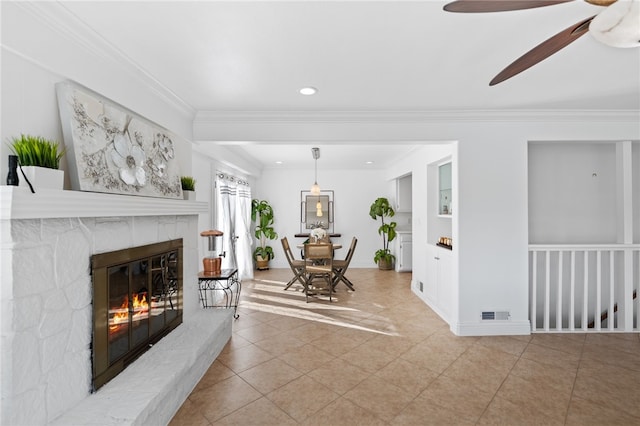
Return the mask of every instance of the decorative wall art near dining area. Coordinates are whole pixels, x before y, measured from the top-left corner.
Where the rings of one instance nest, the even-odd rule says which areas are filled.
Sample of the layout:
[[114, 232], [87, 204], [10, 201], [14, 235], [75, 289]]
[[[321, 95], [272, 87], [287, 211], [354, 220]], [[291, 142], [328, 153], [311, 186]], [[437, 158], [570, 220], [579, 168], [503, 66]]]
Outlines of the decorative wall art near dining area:
[[176, 135], [110, 100], [81, 86], [68, 82], [56, 84], [59, 109], [65, 143], [68, 154], [68, 163], [71, 186], [75, 190], [183, 199], [179, 166], [175, 155], [174, 144], [177, 139]]
[[301, 220], [300, 233], [309, 233], [312, 229], [320, 227], [324, 229], [329, 233], [334, 233], [334, 190], [321, 190], [319, 195], [313, 195], [310, 190], [309, 191], [301, 191]]

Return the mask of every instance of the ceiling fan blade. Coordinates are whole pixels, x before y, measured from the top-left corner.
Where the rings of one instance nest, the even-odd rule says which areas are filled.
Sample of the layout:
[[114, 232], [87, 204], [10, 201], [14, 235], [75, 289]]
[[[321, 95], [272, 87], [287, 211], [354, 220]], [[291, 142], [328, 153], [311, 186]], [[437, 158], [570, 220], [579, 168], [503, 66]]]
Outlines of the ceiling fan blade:
[[492, 79], [489, 84], [491, 87], [512, 77], [538, 63], [557, 52], [588, 32], [589, 28], [589, 24], [595, 16], [595, 15], [566, 29], [555, 35], [533, 48], [508, 66]]
[[458, 0], [447, 4], [443, 7], [444, 11], [463, 13], [479, 13], [496, 12], [528, 9], [547, 6], [569, 2], [575, 0]]

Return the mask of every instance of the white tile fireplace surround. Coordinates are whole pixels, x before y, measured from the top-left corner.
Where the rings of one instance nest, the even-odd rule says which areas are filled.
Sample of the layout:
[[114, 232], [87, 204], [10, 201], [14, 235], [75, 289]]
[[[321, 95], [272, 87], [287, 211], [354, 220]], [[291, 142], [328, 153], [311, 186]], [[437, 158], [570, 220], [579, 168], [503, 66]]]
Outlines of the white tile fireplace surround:
[[[231, 334], [231, 312], [224, 310], [204, 310], [199, 307], [197, 291], [198, 251], [198, 214], [207, 212], [207, 203], [165, 199], [69, 191], [41, 190], [32, 195], [28, 189], [2, 186], [0, 190], [1, 352], [1, 425], [166, 424], [219, 353]], [[169, 240], [183, 238], [183, 274], [184, 300], [183, 323], [129, 366], [118, 376], [91, 395], [91, 294], [90, 257], [94, 254]]]

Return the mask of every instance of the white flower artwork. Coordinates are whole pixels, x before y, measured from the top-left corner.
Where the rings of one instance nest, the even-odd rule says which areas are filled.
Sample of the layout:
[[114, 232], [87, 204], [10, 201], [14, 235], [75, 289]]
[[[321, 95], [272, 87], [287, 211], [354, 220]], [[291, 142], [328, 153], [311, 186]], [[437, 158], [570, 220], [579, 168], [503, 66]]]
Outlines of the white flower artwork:
[[141, 117], [121, 106], [81, 86], [68, 82], [57, 84], [58, 101], [72, 188], [77, 190], [183, 199], [178, 162], [175, 155], [175, 144], [177, 137], [165, 129]]

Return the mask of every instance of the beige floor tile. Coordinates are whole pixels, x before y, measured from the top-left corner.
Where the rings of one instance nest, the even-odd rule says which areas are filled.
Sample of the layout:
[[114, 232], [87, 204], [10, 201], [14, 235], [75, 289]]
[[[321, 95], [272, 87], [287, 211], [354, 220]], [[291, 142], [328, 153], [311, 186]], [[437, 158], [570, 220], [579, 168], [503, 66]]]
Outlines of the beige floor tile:
[[323, 338], [312, 341], [311, 344], [337, 357], [342, 355], [352, 350], [361, 344], [361, 342], [357, 342], [352, 340], [347, 336], [337, 333], [325, 335]]
[[593, 403], [628, 413], [633, 416], [640, 417], [640, 393], [637, 380], [620, 379], [619, 381], [612, 378], [604, 378], [601, 376], [587, 376], [583, 374], [578, 374], [573, 392], [573, 396]]
[[276, 405], [294, 419], [300, 423], [339, 397], [339, 395], [317, 381], [307, 376], [302, 376], [297, 379], [283, 386], [268, 394], [267, 397]]
[[283, 331], [290, 331], [302, 326], [310, 323], [310, 321], [303, 319], [294, 317], [284, 316], [279, 316], [279, 318], [268, 322], [269, 325]]
[[489, 391], [475, 387], [463, 379], [452, 378], [444, 376], [438, 376], [416, 399], [416, 401], [424, 404], [432, 404], [448, 410], [460, 417], [469, 421], [477, 421], [489, 404], [494, 394]]
[[571, 392], [575, 382], [577, 373], [571, 370], [567, 370], [560, 368], [542, 364], [528, 359], [522, 358], [516, 364], [511, 371], [511, 375], [539, 384], [549, 386], [557, 390], [565, 392]]
[[233, 333], [231, 337], [223, 349], [221, 353], [227, 353], [235, 349], [251, 345], [252, 343], [245, 339], [234, 333]]
[[393, 355], [397, 357], [408, 351], [410, 349], [417, 343], [411, 339], [401, 336], [380, 334], [375, 336], [365, 343], [367, 346]]
[[213, 422], [258, 399], [262, 396], [259, 392], [254, 389], [238, 376], [233, 376], [214, 385], [192, 393], [189, 397], [193, 407], [203, 414], [209, 422]]
[[194, 389], [194, 391], [198, 391], [211, 386], [236, 374], [230, 369], [224, 365], [219, 361], [216, 360], [209, 368]]
[[333, 391], [341, 395], [352, 389], [372, 374], [341, 359], [335, 358], [334, 360], [324, 363], [306, 374]]
[[[491, 349], [497, 349], [499, 350], [515, 356], [521, 356], [530, 340], [530, 336], [483, 336], [478, 340], [478, 344]], [[526, 340], [519, 339], [519, 337], [527, 337]]]
[[615, 365], [620, 366], [640, 372], [640, 349], [634, 353], [628, 352], [624, 350], [620, 350], [612, 345], [594, 345], [586, 344], [583, 351], [582, 356], [583, 359], [588, 359], [597, 361], [605, 365]]
[[540, 333], [532, 336], [531, 343], [551, 348], [560, 351], [580, 356], [585, 344], [585, 334], [580, 334], [575, 335], [571, 334], [567, 337], [563, 334], [544, 334]]
[[286, 384], [302, 375], [300, 371], [292, 367], [280, 359], [276, 358], [251, 368], [238, 373], [239, 376], [262, 394], [266, 394]]
[[501, 398], [521, 407], [528, 406], [533, 410], [541, 413], [555, 421], [564, 419], [566, 415], [571, 394], [571, 390], [565, 391], [560, 391], [537, 380], [527, 380], [511, 375], [505, 381], [495, 396]]
[[302, 424], [306, 426], [381, 426], [388, 424], [386, 422], [377, 417], [372, 413], [345, 399], [339, 398], [306, 419]]
[[544, 364], [573, 371], [577, 370], [580, 359], [580, 355], [572, 354], [544, 346], [531, 343], [527, 347], [523, 353], [521, 358], [529, 359]]
[[618, 410], [609, 406], [598, 405], [586, 400], [574, 396], [571, 401], [566, 421], [566, 425], [577, 426], [581, 426], [592, 425], [596, 426], [605, 425], [640, 425], [640, 417], [632, 415], [624, 411]]
[[455, 412], [449, 409], [441, 407], [435, 404], [425, 402], [424, 400], [417, 399], [410, 402], [405, 409], [389, 423], [393, 425], [412, 426], [442, 426], [447, 425], [464, 426], [476, 424], [474, 420], [466, 419]]
[[396, 358], [396, 356], [371, 347], [364, 343], [363, 344], [340, 356], [339, 358], [356, 366], [368, 372], [373, 373], [383, 368]]
[[565, 421], [561, 418], [552, 418], [548, 417], [528, 404], [515, 404], [505, 399], [499, 397], [495, 397], [481, 417], [477, 424], [481, 425], [528, 426], [546, 426], [563, 425]]
[[502, 371], [492, 368], [485, 362], [473, 362], [461, 356], [449, 366], [442, 374], [443, 377], [449, 377], [461, 381], [465, 381], [469, 384], [493, 394], [499, 389], [509, 372]]
[[389, 383], [399, 387], [407, 392], [412, 396], [416, 396], [429, 386], [429, 384], [439, 375], [428, 369], [422, 368], [402, 359], [397, 358], [374, 374]]
[[267, 361], [274, 358], [274, 355], [252, 344], [253, 345], [246, 346], [221, 353], [217, 359], [219, 361], [227, 367], [237, 373]]
[[325, 323], [313, 322], [309, 322], [309, 323], [299, 327], [287, 332], [288, 335], [296, 338], [304, 342], [308, 343], [318, 339], [321, 339], [327, 336], [336, 332], [335, 327], [329, 325]]
[[501, 349], [496, 350], [489, 347], [485, 346], [479, 342], [479, 343], [472, 346], [463, 353], [460, 358], [472, 363], [480, 368], [490, 368], [501, 372], [507, 375], [519, 358], [511, 353], [502, 351]]
[[454, 352], [442, 351], [441, 348], [436, 348], [425, 341], [418, 344], [399, 357], [414, 364], [422, 368], [426, 368], [440, 374], [448, 368], [460, 355], [460, 354]]
[[335, 359], [335, 357], [327, 352], [324, 351], [318, 347], [310, 344], [306, 344], [294, 349], [279, 356], [279, 358], [298, 370], [304, 373], [306, 373], [318, 367], [318, 366], [331, 361]]
[[277, 356], [304, 346], [306, 343], [303, 341], [284, 333], [282, 333], [256, 342], [255, 345], [272, 354]]
[[255, 319], [253, 315], [248, 315], [244, 314], [246, 315], [241, 315], [241, 317], [233, 321], [232, 326], [232, 330], [234, 333], [244, 329], [256, 326], [263, 323], [261, 320]]
[[380, 377], [374, 376], [370, 376], [344, 395], [344, 397], [359, 406], [371, 412], [380, 418], [386, 421], [390, 421], [400, 413], [413, 399], [412, 395], [398, 387], [390, 384]]
[[297, 422], [265, 397], [264, 397], [245, 405], [245, 406], [213, 423], [213, 425], [259, 426], [278, 426], [297, 425]]
[[207, 419], [194, 405], [188, 398], [170, 422], [168, 426], [210, 426], [211, 424]]
[[536, 334], [525, 336], [458, 337], [452, 334], [448, 325], [410, 290], [411, 274], [369, 269], [352, 269], [350, 276], [356, 285], [355, 293], [339, 286], [334, 302], [315, 300], [306, 304], [299, 285], [283, 290], [292, 272], [286, 268], [255, 272], [255, 280], [245, 280], [239, 309], [240, 319], [233, 321], [233, 336], [170, 423], [175, 426], [302, 424], [315, 425], [443, 425], [492, 424], [513, 426], [566, 424], [571, 425], [640, 425], [640, 335], [636, 333], [608, 333]]
[[264, 323], [260, 323], [250, 327], [244, 328], [235, 332], [239, 336], [253, 343], [279, 334], [283, 331]]

